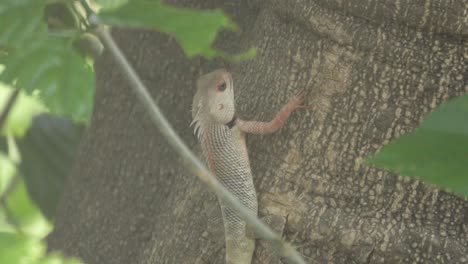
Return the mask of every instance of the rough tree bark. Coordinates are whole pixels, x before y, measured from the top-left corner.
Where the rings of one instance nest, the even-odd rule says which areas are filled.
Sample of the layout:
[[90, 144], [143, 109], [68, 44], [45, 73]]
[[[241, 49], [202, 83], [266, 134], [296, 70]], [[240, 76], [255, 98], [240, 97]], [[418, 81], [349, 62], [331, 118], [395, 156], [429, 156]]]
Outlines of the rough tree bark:
[[[393, 139], [412, 130], [430, 110], [451, 98], [467, 92], [467, 63], [468, 8], [466, 1], [426, 0], [381, 1], [359, 0], [234, 1], [196, 0], [190, 1], [172, 1], [179, 5], [206, 8], [221, 7], [241, 26], [242, 33], [223, 32], [216, 45], [233, 53], [254, 46], [259, 50], [256, 58], [237, 64], [199, 59], [187, 60], [173, 38], [149, 31], [115, 30], [114, 35], [168, 117], [188, 144], [196, 150], [196, 141], [189, 126], [191, 115], [189, 111], [194, 90], [194, 81], [199, 75], [220, 67], [227, 67], [234, 75], [237, 110], [241, 117], [269, 120], [295, 91], [304, 88], [311, 92], [308, 98], [311, 108], [294, 114], [280, 133], [270, 136], [249, 136], [248, 141], [255, 184], [259, 195], [260, 215], [275, 214], [287, 217], [284, 233], [312, 263], [468, 263], [468, 201], [422, 183], [363, 165], [362, 159]], [[94, 114], [89, 131], [82, 143], [73, 173], [69, 179], [56, 220], [56, 228], [49, 240], [51, 247], [82, 258], [88, 263], [222, 263], [224, 256], [223, 237], [209, 232], [207, 209], [217, 206], [215, 197], [181, 166], [182, 162], [163, 140], [108, 54], [104, 54], [96, 63], [97, 87]], [[262, 245], [258, 243], [255, 263], [274, 263]]]

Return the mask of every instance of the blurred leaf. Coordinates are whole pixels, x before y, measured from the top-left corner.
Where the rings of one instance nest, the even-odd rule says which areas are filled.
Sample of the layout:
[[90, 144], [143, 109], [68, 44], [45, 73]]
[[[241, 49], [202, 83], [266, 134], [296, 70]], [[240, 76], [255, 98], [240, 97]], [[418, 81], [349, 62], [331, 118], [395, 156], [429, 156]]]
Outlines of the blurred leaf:
[[7, 67], [0, 75], [0, 80], [6, 83], [23, 90], [30, 94], [39, 89], [39, 95], [52, 113], [74, 117], [75, 120], [84, 121], [88, 120], [92, 109], [92, 102], [94, 94], [94, 74], [90, 65], [86, 63], [85, 59], [78, 55], [72, 47], [73, 35], [52, 37], [47, 31], [47, 27], [44, 20], [44, 7], [50, 1], [24, 0], [3, 0], [0, 4], [0, 25], [9, 25], [0, 27], [0, 45], [3, 51], [0, 58], [1, 62]]
[[39, 90], [39, 96], [53, 113], [63, 115], [70, 116], [77, 120], [82, 121], [88, 120], [92, 109], [92, 102], [94, 95], [94, 74], [91, 68], [82, 57], [77, 54], [72, 48], [68, 40], [52, 37], [45, 37], [36, 40], [20, 52], [16, 52], [8, 55], [5, 62], [6, 66], [5, 70], [0, 74], [0, 80], [18, 87], [31, 94], [35, 89]]
[[48, 29], [56, 32], [60, 32], [59, 30], [65, 29], [69, 29], [73, 30], [79, 28], [79, 23], [77, 14], [74, 13], [72, 6], [73, 5], [72, 1], [67, 0], [63, 1], [55, 1], [57, 2], [48, 1], [48, 2], [44, 9], [43, 19], [46, 21]]
[[48, 255], [37, 262], [34, 264], [78, 264], [83, 263], [77, 259], [71, 258], [67, 258], [58, 253], [54, 252], [54, 253]]
[[240, 54], [234, 55], [226, 54], [221, 57], [224, 57], [230, 59], [236, 62], [238, 62], [255, 57], [256, 55], [256, 48], [251, 48], [246, 51]]
[[424, 181], [454, 192], [462, 196], [468, 197], [468, 96], [464, 96], [455, 99], [447, 103], [440, 106], [427, 116], [418, 129], [410, 134], [404, 135], [382, 148], [375, 156], [368, 158], [367, 162], [376, 166], [387, 169], [401, 174], [418, 178]]
[[14, 187], [15, 176], [17, 171], [16, 164], [6, 153], [8, 151], [7, 146], [6, 138], [0, 137], [0, 195], [2, 202], [0, 205], [0, 232], [11, 231], [15, 230], [9, 221], [8, 215], [2, 206], [4, 199]]
[[47, 221], [42, 215], [38, 209], [33, 203], [29, 197], [24, 184], [22, 180], [16, 187], [14, 191], [7, 197], [7, 205], [13, 217], [16, 224], [18, 224], [22, 231], [31, 236], [41, 238], [45, 236], [51, 229], [51, 225]]
[[4, 153], [3, 154], [7, 153], [7, 142], [5, 137], [0, 137], [0, 152]]
[[[38, 114], [48, 110], [42, 105], [38, 99], [32, 96], [28, 96], [21, 92], [10, 112], [2, 130], [2, 134], [5, 135], [7, 134], [12, 135], [19, 137], [22, 137], [30, 125], [32, 118]], [[14, 90], [1, 83], [0, 84], [0, 111], [2, 111], [7, 99]]]
[[468, 95], [456, 98], [449, 102], [441, 105], [425, 118], [424, 122], [421, 124], [420, 128], [424, 130], [439, 132], [449, 135], [451, 134], [461, 136], [468, 137]]
[[101, 7], [109, 9], [114, 8], [116, 8], [124, 4], [128, 3], [128, 0], [95, 0], [92, 2], [95, 2]]
[[1, 196], [8, 186], [16, 171], [16, 166], [13, 161], [7, 157], [7, 155], [1, 151], [0, 152], [0, 196]]
[[46, 26], [43, 20], [43, 12], [46, 1], [30, 0], [2, 0], [0, 3], [0, 25], [0, 44], [5, 47], [10, 51], [14, 51], [18, 47], [33, 40], [38, 34], [44, 34], [46, 31]]
[[237, 26], [220, 10], [198, 10], [183, 8], [178, 8], [167, 5], [160, 1], [142, 0], [135, 0], [115, 9], [103, 9], [99, 16], [104, 22], [114, 25], [152, 28], [169, 34], [175, 37], [181, 45], [188, 57], [200, 54], [210, 58], [220, 54], [220, 53], [211, 47], [217, 33], [223, 28], [235, 30]]
[[0, 232], [0, 263], [5, 264], [78, 264], [83, 263], [78, 260], [73, 258], [67, 258], [58, 253], [54, 253], [47, 255], [45, 255], [46, 248], [43, 242], [36, 238], [29, 236], [6, 232]]
[[44, 215], [50, 220], [53, 219], [63, 187], [65, 179], [70, 172], [75, 155], [76, 149], [85, 128], [81, 125], [77, 125], [70, 121], [64, 118], [55, 117], [45, 114], [35, 117], [31, 127], [23, 138], [17, 142], [22, 158], [20, 169], [31, 197], [39, 207]]
[[13, 226], [12, 227], [8, 221], [8, 218], [5, 212], [3, 207], [0, 206], [0, 233], [5, 232], [14, 232], [15, 230]]
[[16, 264], [23, 263], [27, 264], [32, 263], [41, 256], [42, 252], [44, 252], [44, 246], [41, 244], [39, 239], [29, 236], [11, 233], [0, 232], [0, 263], [7, 263]]
[[86, 56], [93, 58], [97, 58], [101, 55], [104, 50], [104, 46], [96, 35], [89, 33], [85, 33], [81, 35], [73, 42], [74, 49], [75, 48], [81, 55]]

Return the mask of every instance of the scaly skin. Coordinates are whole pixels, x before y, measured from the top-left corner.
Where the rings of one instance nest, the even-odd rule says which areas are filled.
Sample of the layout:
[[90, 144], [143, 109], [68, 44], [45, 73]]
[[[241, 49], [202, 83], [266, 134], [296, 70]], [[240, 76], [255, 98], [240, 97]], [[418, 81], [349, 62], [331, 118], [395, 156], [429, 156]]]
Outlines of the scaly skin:
[[[271, 122], [245, 121], [235, 117], [233, 86], [232, 77], [226, 70], [220, 69], [200, 77], [197, 82], [197, 91], [195, 95], [192, 108], [193, 124], [195, 124], [195, 132], [198, 137], [209, 168], [219, 179], [226, 188], [231, 192], [248, 208], [257, 215], [257, 200], [256, 193], [252, 178], [247, 149], [245, 143], [245, 133], [260, 134], [267, 134], [275, 132], [282, 127], [290, 115], [295, 109], [304, 107], [302, 104], [305, 93], [301, 92], [295, 95], [281, 110]], [[231, 209], [220, 200], [220, 204], [223, 216], [226, 244], [226, 264], [247, 264], [251, 263], [255, 245], [255, 240], [246, 236], [246, 223]]]

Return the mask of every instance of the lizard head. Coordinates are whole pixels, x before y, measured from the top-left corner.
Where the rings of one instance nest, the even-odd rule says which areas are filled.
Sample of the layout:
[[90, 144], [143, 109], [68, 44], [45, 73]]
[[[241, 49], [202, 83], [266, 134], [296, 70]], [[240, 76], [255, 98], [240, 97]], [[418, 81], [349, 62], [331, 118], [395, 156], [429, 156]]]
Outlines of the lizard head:
[[213, 124], [228, 124], [234, 117], [235, 112], [234, 103], [234, 95], [232, 78], [230, 73], [223, 69], [219, 69], [202, 76], [196, 82], [197, 90], [193, 100], [192, 111], [193, 123], [197, 123], [196, 130], [200, 125]]

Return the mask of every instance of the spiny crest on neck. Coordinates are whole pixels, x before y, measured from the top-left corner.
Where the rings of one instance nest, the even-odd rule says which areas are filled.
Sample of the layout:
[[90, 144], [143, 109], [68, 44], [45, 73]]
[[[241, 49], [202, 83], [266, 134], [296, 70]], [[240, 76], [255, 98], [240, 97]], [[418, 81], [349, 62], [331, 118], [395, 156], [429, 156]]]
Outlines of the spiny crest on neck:
[[[192, 108], [192, 115], [193, 119], [190, 125], [190, 126], [194, 126], [194, 134], [197, 136], [198, 140], [201, 140], [203, 133], [203, 124], [202, 126], [203, 121], [201, 117], [202, 116], [200, 113], [201, 105], [202, 101], [198, 101], [199, 106], [198, 104], [197, 108]], [[195, 114], [194, 115], [194, 110], [196, 110]]]

